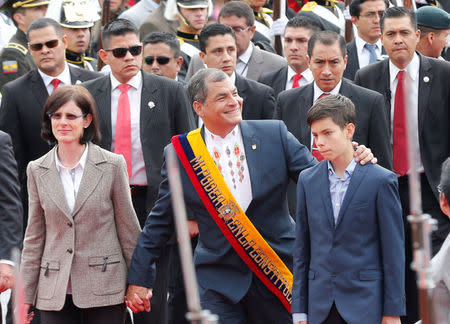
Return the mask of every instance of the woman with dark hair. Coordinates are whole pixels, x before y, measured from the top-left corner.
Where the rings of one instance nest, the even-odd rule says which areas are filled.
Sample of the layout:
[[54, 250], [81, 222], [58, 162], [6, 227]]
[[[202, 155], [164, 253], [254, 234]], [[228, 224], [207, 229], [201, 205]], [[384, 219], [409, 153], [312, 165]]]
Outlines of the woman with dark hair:
[[100, 140], [98, 119], [94, 100], [86, 89], [80, 86], [64, 86], [55, 90], [45, 104], [42, 115], [42, 138], [56, 146], [42, 157], [29, 163], [27, 170], [29, 202], [29, 218], [24, 240], [21, 266], [25, 284], [25, 302], [28, 306], [33, 305], [40, 310], [42, 324], [71, 323], [96, 324], [115, 324], [124, 323], [126, 310], [124, 302], [127, 270], [140, 233], [140, 227], [132, 205], [125, 159], [121, 156], [107, 151], [94, 144]]

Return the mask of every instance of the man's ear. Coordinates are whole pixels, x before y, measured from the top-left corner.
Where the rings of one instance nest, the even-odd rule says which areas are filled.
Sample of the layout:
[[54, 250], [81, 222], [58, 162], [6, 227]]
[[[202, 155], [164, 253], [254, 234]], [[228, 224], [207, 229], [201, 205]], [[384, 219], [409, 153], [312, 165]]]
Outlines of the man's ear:
[[203, 63], [206, 65], [204, 58], [205, 57], [205, 53], [201, 51], [200, 50], [199, 55]]
[[98, 55], [103, 62], [107, 65], [109, 64], [108, 61], [107, 53], [104, 49], [100, 49]]
[[204, 116], [203, 105], [203, 104], [198, 101], [194, 101], [193, 104], [194, 111], [196, 112], [198, 116], [202, 118]]
[[442, 193], [440, 193], [440, 206], [443, 213], [446, 214], [450, 219], [450, 205], [448, 200], [446, 196]]
[[350, 139], [352, 139], [355, 132], [356, 126], [355, 128], [355, 124], [352, 123], [348, 123], [345, 127], [347, 131], [348, 137]]

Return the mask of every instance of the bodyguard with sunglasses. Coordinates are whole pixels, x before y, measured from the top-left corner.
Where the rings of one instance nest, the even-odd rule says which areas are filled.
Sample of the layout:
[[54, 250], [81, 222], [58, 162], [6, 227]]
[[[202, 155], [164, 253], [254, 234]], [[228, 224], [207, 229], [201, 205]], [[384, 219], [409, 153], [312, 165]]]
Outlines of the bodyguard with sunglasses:
[[[193, 116], [184, 89], [180, 83], [141, 71], [142, 63], [142, 45], [139, 41], [138, 31], [132, 23], [124, 19], [118, 19], [111, 22], [104, 27], [102, 34], [103, 49], [99, 50], [99, 57], [111, 67], [111, 74], [83, 84], [90, 91], [96, 102], [99, 112], [100, 125], [102, 136], [101, 147], [123, 155], [127, 163], [133, 203], [141, 226], [144, 226], [147, 216], [157, 197], [159, 185], [162, 179], [160, 173], [163, 160], [163, 148], [169, 143], [172, 136], [191, 130], [194, 126]], [[157, 272], [164, 277], [157, 277], [157, 284], [154, 288], [153, 295], [156, 300], [150, 313], [135, 315], [135, 323], [153, 323], [162, 324], [166, 322], [165, 305], [167, 301], [167, 294], [160, 287], [167, 287], [167, 265], [161, 270], [162, 261], [157, 267]]]
[[46, 18], [39, 18], [29, 26], [27, 34], [29, 50], [37, 67], [26, 74], [4, 86], [0, 112], [0, 130], [9, 133], [12, 139], [15, 156], [18, 165], [19, 177], [22, 188], [22, 200], [24, 207], [24, 229], [26, 224], [28, 206], [27, 202], [26, 179], [26, 167], [29, 162], [38, 158], [50, 150], [50, 146], [40, 137], [41, 129], [41, 112], [47, 98], [58, 86], [80, 83], [100, 76], [100, 74], [68, 65], [65, 60], [65, 50], [67, 46], [67, 39], [58, 23], [52, 19]]

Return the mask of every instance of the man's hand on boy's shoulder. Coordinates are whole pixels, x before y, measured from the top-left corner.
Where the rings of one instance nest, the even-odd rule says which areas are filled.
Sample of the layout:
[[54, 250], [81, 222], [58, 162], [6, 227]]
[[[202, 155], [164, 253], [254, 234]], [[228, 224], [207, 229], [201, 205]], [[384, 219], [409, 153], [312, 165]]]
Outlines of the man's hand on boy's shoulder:
[[377, 159], [373, 154], [370, 149], [371, 148], [368, 148], [364, 145], [360, 145], [359, 146], [357, 142], [352, 142], [353, 146], [355, 149], [354, 155], [355, 159], [356, 162], [360, 162], [361, 166], [369, 162], [373, 163], [371, 164], [375, 164], [377, 163]]
[[383, 315], [381, 324], [400, 324], [401, 322], [400, 317], [398, 316], [384, 316]]

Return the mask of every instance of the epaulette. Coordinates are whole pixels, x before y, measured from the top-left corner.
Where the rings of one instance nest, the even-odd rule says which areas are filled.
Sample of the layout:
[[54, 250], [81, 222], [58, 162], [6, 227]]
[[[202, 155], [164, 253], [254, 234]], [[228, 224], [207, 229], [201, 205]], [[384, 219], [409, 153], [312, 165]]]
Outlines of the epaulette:
[[86, 61], [93, 61], [94, 59], [95, 58], [85, 56], [84, 59]]
[[18, 50], [20, 52], [24, 55], [26, 56], [28, 53], [28, 49], [24, 46], [18, 43], [10, 43], [12, 42], [8, 43], [3, 47], [5, 48]]

